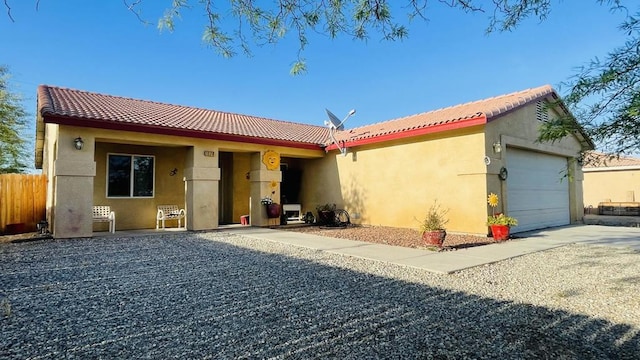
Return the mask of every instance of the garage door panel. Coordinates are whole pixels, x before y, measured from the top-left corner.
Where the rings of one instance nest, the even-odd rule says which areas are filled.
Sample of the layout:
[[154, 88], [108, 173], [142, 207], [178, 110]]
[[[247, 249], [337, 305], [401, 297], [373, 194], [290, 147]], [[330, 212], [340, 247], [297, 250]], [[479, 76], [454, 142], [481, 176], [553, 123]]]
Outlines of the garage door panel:
[[[549, 224], [553, 224], [554, 226], [567, 225], [563, 220], [566, 209], [545, 209], [543, 210], [523, 210], [510, 212], [510, 216], [512, 216], [518, 219], [526, 219], [525, 223], [519, 222], [522, 226], [526, 226], [527, 223], [544, 225]], [[549, 227], [547, 226], [541, 226], [540, 228]]]
[[[564, 202], [559, 203], [558, 198], [566, 196], [566, 192], [560, 191], [554, 191], [541, 189], [533, 189], [529, 191], [509, 192], [508, 195], [508, 206], [510, 211], [526, 209], [546, 209], [555, 207], [565, 209], [565, 205], [569, 206], [567, 201], [566, 205]], [[554, 206], [557, 202], [559, 204]]]
[[569, 208], [569, 186], [567, 180], [562, 178], [566, 167], [566, 158], [519, 149], [507, 148], [507, 165], [509, 172], [509, 176], [507, 180], [507, 211], [509, 215], [518, 219], [520, 225], [512, 229], [513, 233], [548, 227], [565, 225], [570, 223]]

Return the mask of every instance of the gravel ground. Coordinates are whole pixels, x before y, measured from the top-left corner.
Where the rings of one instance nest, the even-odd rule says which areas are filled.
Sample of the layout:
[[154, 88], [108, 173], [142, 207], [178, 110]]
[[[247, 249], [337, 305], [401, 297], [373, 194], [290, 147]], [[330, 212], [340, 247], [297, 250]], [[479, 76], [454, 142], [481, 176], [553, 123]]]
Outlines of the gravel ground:
[[0, 358], [330, 358], [523, 359], [640, 359], [640, 253], [623, 249], [574, 245], [525, 256], [448, 275], [440, 275], [401, 266], [338, 255], [217, 232], [132, 237], [37, 241], [0, 245]]
[[[415, 248], [428, 248], [429, 246], [424, 244], [419, 231], [414, 229], [377, 226], [369, 226], [354, 225], [346, 227], [325, 227], [315, 226], [293, 227], [283, 227], [279, 230], [295, 231], [324, 236], [363, 241]], [[490, 244], [495, 242], [492, 237], [447, 233], [443, 246], [443, 250], [455, 250], [470, 247]]]

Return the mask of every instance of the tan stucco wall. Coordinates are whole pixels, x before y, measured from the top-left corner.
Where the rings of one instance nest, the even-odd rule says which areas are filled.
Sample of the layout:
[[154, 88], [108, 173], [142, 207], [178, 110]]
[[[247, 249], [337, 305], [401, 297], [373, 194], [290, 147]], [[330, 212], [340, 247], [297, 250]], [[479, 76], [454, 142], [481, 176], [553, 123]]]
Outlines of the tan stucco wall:
[[54, 218], [55, 214], [53, 205], [54, 203], [54, 190], [55, 178], [53, 175], [53, 162], [56, 151], [55, 150], [57, 144], [58, 134], [58, 125], [54, 124], [47, 124], [44, 128], [45, 133], [43, 147], [43, 152], [42, 173], [47, 176], [47, 189], [46, 212], [46, 218], [50, 226], [48, 230], [52, 231], [52, 226], [54, 222]]
[[[349, 212], [354, 223], [415, 228], [435, 199], [449, 210], [447, 231], [483, 235], [487, 234], [486, 217], [491, 211], [486, 202], [487, 193], [501, 194], [501, 205], [507, 209], [506, 184], [497, 177], [502, 166], [507, 167], [506, 156], [510, 147], [526, 149], [571, 158], [577, 155], [581, 148], [580, 142], [573, 136], [551, 144], [537, 142], [540, 123], [536, 119], [536, 108], [534, 104], [497, 118], [485, 125], [386, 143], [350, 148], [345, 158], [333, 150], [324, 158], [305, 162], [303, 167], [302, 210], [316, 213], [315, 207], [320, 204], [333, 203]], [[569, 195], [571, 218], [573, 222], [582, 220], [582, 174], [573, 161], [568, 163], [571, 168], [571, 180]], [[497, 142], [501, 144], [502, 151], [497, 154], [492, 147]], [[485, 154], [491, 161], [489, 166], [485, 165], [484, 158]]]
[[356, 223], [412, 228], [416, 227], [436, 199], [444, 207], [450, 209], [447, 230], [457, 232], [486, 234], [484, 206], [470, 206], [470, 204], [483, 204], [486, 190], [486, 167], [483, 161], [484, 138], [482, 125], [443, 134], [428, 135], [408, 140], [387, 143], [383, 146], [375, 145], [352, 148], [345, 157], [332, 150], [324, 159], [307, 161], [303, 169], [303, 183], [302, 194], [304, 211], [311, 211], [317, 215], [315, 208], [318, 204], [333, 203], [349, 212]]
[[618, 202], [640, 201], [640, 169], [615, 170], [611, 167], [610, 170], [602, 171], [584, 171], [584, 203], [585, 207], [591, 206], [597, 209], [598, 203], [607, 201]]
[[[576, 157], [579, 153], [582, 145], [575, 136], [566, 137], [553, 143], [547, 142], [542, 143], [537, 141], [540, 127], [542, 123], [536, 121], [536, 104], [532, 104], [507, 114], [489, 122], [486, 127], [486, 137], [485, 152], [491, 159], [491, 164], [487, 168], [487, 193], [493, 193], [501, 195], [501, 208], [495, 211], [505, 212], [508, 203], [506, 183], [500, 180], [498, 176], [499, 172], [502, 167], [510, 168], [506, 161], [508, 153], [510, 147], [541, 152], [561, 156], [568, 159]], [[569, 180], [570, 213], [571, 221], [576, 222], [581, 220], [583, 216], [583, 203], [582, 199], [583, 177], [581, 168], [576, 165], [575, 161], [568, 161], [568, 165], [571, 169]], [[500, 143], [502, 150], [499, 154], [493, 151], [493, 143]], [[552, 109], [548, 109], [550, 118], [559, 115]], [[491, 214], [491, 208], [485, 203], [487, 214]], [[559, 174], [559, 178], [563, 176]]]
[[[44, 163], [51, 161], [51, 171], [52, 191], [48, 196], [52, 204], [52, 216], [53, 222], [49, 225], [54, 237], [62, 238], [73, 237], [89, 237], [92, 233], [92, 222], [91, 217], [93, 182], [96, 170], [93, 156], [94, 148], [92, 139], [81, 129], [59, 126], [56, 133], [52, 130], [56, 127], [51, 127], [50, 140], [53, 145], [51, 156]], [[79, 136], [86, 138], [83, 150], [76, 150], [73, 146], [74, 138]]]

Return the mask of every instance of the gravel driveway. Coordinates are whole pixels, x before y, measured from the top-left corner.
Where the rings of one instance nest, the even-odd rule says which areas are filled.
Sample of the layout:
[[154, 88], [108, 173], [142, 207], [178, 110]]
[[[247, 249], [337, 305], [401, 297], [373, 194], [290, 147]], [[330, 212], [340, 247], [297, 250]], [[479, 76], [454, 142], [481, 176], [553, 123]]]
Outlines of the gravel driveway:
[[640, 359], [640, 253], [629, 250], [586, 246], [570, 246], [442, 276], [405, 267], [294, 247], [217, 232], [204, 233], [184, 233], [124, 238], [103, 238], [29, 242], [18, 244], [0, 244], [0, 358], [324, 358], [541, 359]]

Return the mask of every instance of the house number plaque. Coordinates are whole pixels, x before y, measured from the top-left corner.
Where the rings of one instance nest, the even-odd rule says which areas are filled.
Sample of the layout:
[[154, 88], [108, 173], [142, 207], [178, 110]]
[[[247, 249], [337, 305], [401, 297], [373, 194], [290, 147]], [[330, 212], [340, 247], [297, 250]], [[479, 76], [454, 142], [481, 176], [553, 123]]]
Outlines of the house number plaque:
[[213, 151], [204, 151], [203, 153], [205, 157], [215, 157], [215, 152]]

